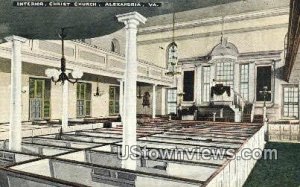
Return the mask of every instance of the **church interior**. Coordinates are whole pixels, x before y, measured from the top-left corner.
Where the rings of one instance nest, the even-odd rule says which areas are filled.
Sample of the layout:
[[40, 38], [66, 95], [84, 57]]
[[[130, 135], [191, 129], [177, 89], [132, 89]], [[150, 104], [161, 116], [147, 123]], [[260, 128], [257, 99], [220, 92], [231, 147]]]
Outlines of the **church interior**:
[[300, 102], [300, 67], [300, 3], [296, 0], [237, 0], [207, 1], [161, 0], [161, 7], [107, 7], [105, 12], [93, 7], [17, 7], [8, 2], [0, 3], [0, 101], [0, 187], [31, 186], [42, 187], [67, 186], [171, 186], [191, 186], [224, 187], [243, 186], [257, 162], [257, 158], [241, 159], [244, 149], [257, 150], [262, 155], [265, 144], [271, 141], [300, 142], [299, 110]]

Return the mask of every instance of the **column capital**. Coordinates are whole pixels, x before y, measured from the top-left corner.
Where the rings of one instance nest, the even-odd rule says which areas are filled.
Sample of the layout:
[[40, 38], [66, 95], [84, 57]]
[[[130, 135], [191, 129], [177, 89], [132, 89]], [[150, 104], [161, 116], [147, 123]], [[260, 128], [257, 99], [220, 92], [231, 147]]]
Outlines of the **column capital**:
[[128, 13], [116, 15], [117, 18], [119, 22], [123, 22], [127, 27], [130, 24], [134, 24], [132, 25], [136, 26], [140, 23], [145, 23], [147, 19], [143, 16], [137, 12], [130, 12]]
[[11, 36], [5, 37], [5, 40], [8, 41], [16, 41], [14, 40], [19, 41], [24, 43], [27, 39], [19, 36], [13, 35]]
[[154, 87], [158, 86], [158, 84], [154, 83], [153, 86]]
[[117, 79], [118, 82], [124, 82], [124, 79], [120, 78], [121, 79]]

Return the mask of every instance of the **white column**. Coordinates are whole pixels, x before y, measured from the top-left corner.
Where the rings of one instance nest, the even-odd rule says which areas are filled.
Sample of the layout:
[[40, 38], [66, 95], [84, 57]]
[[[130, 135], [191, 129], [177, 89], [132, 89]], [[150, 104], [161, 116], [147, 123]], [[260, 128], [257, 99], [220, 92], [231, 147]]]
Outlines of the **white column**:
[[[137, 53], [136, 49], [137, 41], [136, 37], [137, 31], [137, 27], [140, 22], [145, 24], [146, 18], [136, 12], [132, 12], [124, 14], [117, 15], [118, 21], [125, 23], [126, 35], [126, 54], [125, 54], [127, 66], [126, 67], [126, 76], [125, 81], [124, 98], [126, 101], [124, 106], [125, 108], [125, 120], [123, 126], [123, 135], [122, 152], [123, 156], [126, 156], [131, 147], [137, 145], [136, 138], [136, 127], [137, 123], [136, 114], [136, 95], [137, 73]], [[134, 170], [136, 169], [136, 160], [133, 156], [123, 160], [121, 167]]]
[[22, 45], [26, 40], [27, 39], [20, 37], [16, 36], [12, 36], [4, 39], [8, 40], [6, 41], [11, 41], [12, 43], [11, 69], [11, 88], [10, 93], [11, 91], [10, 104], [10, 120], [9, 143], [9, 149], [12, 150], [17, 151], [21, 151], [22, 133], [22, 128], [21, 121], [22, 117], [21, 110], [22, 106], [21, 108], [22, 101], [21, 103], [22, 75], [22, 68], [21, 49]]
[[183, 83], [184, 71], [183, 71], [181, 66], [178, 66], [178, 71], [181, 72], [181, 75], [177, 77], [178, 76], [174, 77], [177, 79], [177, 86], [176, 84], [177, 88], [177, 93], [183, 93]]
[[196, 80], [195, 84], [197, 85], [197, 89], [195, 91], [195, 97], [196, 97], [195, 99], [196, 105], [200, 105], [201, 103], [202, 89], [201, 87], [202, 83], [201, 85], [202, 79], [202, 66], [200, 65], [198, 66], [196, 66]]
[[118, 79], [119, 83], [120, 81], [120, 85], [119, 100], [119, 112], [122, 118], [123, 118], [123, 101], [124, 99], [123, 100], [124, 95], [123, 97], [124, 91], [124, 86], [123, 88], [124, 81], [122, 79]]
[[[256, 79], [255, 74], [256, 76], [255, 71], [255, 63], [254, 61], [249, 63], [249, 98], [249, 102], [252, 103], [256, 97], [256, 81], [255, 81]], [[250, 75], [252, 75], [254, 76], [250, 76]]]
[[63, 85], [62, 86], [62, 132], [66, 132], [68, 128], [68, 106], [69, 98], [68, 100], [69, 92], [68, 85], [69, 85], [68, 81], [65, 81]]
[[162, 97], [161, 102], [161, 115], [166, 115], [166, 88], [162, 87], [161, 94], [161, 99]]
[[153, 87], [152, 91], [153, 89], [152, 97], [152, 118], [155, 118], [156, 116], [156, 86], [158, 85], [154, 84]]

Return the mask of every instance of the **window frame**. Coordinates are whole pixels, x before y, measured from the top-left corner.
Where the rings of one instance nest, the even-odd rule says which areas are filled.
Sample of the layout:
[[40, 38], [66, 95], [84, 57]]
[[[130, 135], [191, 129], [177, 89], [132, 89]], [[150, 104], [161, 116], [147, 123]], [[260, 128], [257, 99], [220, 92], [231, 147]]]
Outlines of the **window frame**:
[[[296, 84], [283, 84], [282, 87], [282, 117], [284, 118], [295, 119], [299, 119], [299, 86]], [[294, 96], [290, 97], [288, 96], [288, 100], [286, 103], [285, 100], [286, 96], [285, 89], [292, 89], [293, 95]], [[295, 116], [291, 116], [290, 114], [290, 106], [292, 106], [291, 108], [293, 108], [291, 113], [295, 113], [297, 114]], [[286, 104], [288, 106], [287, 110], [287, 112], [289, 114], [285, 115], [285, 108]], [[290, 98], [292, 98], [294, 101], [296, 97], [296, 101], [294, 102], [290, 102]], [[295, 94], [295, 90], [293, 89], [297, 89], [296, 92], [296, 96]], [[288, 91], [288, 95], [289, 94], [290, 91]], [[296, 112], [295, 111], [295, 106], [296, 108]]]
[[[211, 66], [203, 66], [202, 69], [202, 91], [201, 102], [204, 103], [209, 103], [211, 99], [210, 97], [211, 87]], [[206, 67], [209, 70], [205, 71]], [[207, 91], [206, 88], [206, 87], [208, 87]], [[204, 95], [207, 94], [206, 96]], [[205, 100], [206, 99], [208, 100]]]
[[[170, 112], [169, 108], [171, 108], [168, 106], [173, 105], [175, 104], [175, 112], [173, 113], [177, 114], [177, 98], [178, 100], [177, 93], [177, 88], [171, 88], [167, 89], [167, 114], [170, 114], [174, 112]], [[173, 100], [170, 101], [169, 98], [170, 92], [174, 92], [175, 93], [171, 93]], [[174, 106], [173, 107], [174, 109]]]
[[[108, 104], [109, 110], [109, 116], [114, 116], [120, 114], [119, 107], [120, 102], [119, 99], [120, 90], [120, 86], [114, 85], [110, 85], [109, 88], [109, 100]], [[111, 90], [113, 90], [113, 95], [114, 96], [110, 95], [111, 94]]]
[[[215, 80], [217, 84], [223, 84], [225, 86], [230, 86], [232, 89], [234, 86], [234, 62], [232, 61], [228, 62], [222, 61], [217, 61], [215, 65]], [[225, 66], [225, 64], [229, 64], [230, 65], [229, 67]]]
[[[249, 101], [249, 80], [250, 76], [249, 78], [250, 73], [249, 69], [250, 67], [249, 63], [245, 64], [241, 64], [240, 67], [240, 83], [239, 87], [240, 93], [244, 100], [245, 99], [247, 101]], [[247, 95], [247, 97], [245, 97], [244, 92], [241, 90], [246, 90], [242, 88], [242, 85], [246, 85]], [[243, 67], [247, 67], [247, 68], [246, 77], [245, 74], [243, 76]]]
[[[91, 83], [83, 82], [78, 82], [76, 88], [76, 116], [79, 118], [89, 117], [91, 116], [92, 106], [92, 98], [91, 100], [92, 94], [92, 87]], [[87, 107], [89, 108], [88, 113], [87, 112]], [[82, 110], [78, 107], [83, 107]], [[78, 113], [81, 111], [82, 111], [82, 113]]]
[[[32, 121], [38, 120], [49, 119], [51, 118], [51, 80], [49, 79], [43, 78], [29, 77], [29, 95], [28, 93], [29, 101], [29, 120]], [[32, 103], [35, 100], [39, 100], [40, 104], [39, 109], [40, 113], [40, 117], [38, 118], [33, 115]], [[41, 87], [40, 87], [41, 92], [40, 95], [37, 93], [39, 89], [38, 88], [38, 83], [40, 83]]]

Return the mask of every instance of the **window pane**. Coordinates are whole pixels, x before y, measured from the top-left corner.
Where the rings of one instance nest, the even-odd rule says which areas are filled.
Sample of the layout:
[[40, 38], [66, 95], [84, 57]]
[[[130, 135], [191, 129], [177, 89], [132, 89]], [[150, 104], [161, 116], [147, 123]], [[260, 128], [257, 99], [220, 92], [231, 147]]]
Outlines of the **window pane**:
[[168, 114], [172, 113], [176, 114], [177, 113], [176, 109], [177, 103], [177, 90], [175, 89], [168, 89], [167, 94], [167, 112]]
[[43, 97], [43, 93], [44, 87], [43, 89], [44, 81], [45, 80], [36, 80], [36, 92], [35, 97], [38, 98], [42, 98]]
[[85, 115], [88, 116], [92, 113], [90, 113], [91, 106], [91, 102], [90, 101], [86, 101], [85, 105], [86, 104], [85, 108], [86, 110], [85, 109], [86, 113]]
[[91, 110], [91, 93], [92, 95], [91, 84], [89, 83], [77, 83], [77, 116], [80, 117], [90, 116]]
[[80, 87], [80, 99], [84, 99], [85, 97], [85, 85], [86, 84], [82, 83], [80, 85], [81, 89]]
[[30, 77], [29, 82], [29, 96], [30, 98], [34, 98], [35, 83], [35, 79], [31, 79]]
[[44, 95], [44, 99], [50, 99], [51, 91], [51, 80], [49, 79], [44, 80], [45, 82], [45, 88]]
[[50, 116], [50, 101], [48, 100], [44, 100], [44, 116], [45, 118], [49, 118]]
[[216, 76], [216, 81], [218, 84], [222, 84], [228, 86], [233, 87], [233, 73], [234, 65], [233, 61], [232, 61], [228, 59], [219, 59], [215, 62], [217, 63]]
[[284, 101], [283, 109], [283, 113], [284, 117], [294, 117], [298, 118], [298, 96], [299, 98], [298, 91], [299, 91], [297, 86], [295, 85], [288, 85], [283, 88], [283, 98], [284, 96], [283, 103]]
[[244, 64], [240, 66], [240, 92], [242, 96], [245, 100], [249, 100], [249, 64]]
[[119, 94], [120, 88], [117, 86], [110, 86], [109, 89], [109, 114], [111, 115], [115, 115], [119, 113]]
[[92, 92], [91, 88], [91, 84], [90, 83], [86, 83], [86, 92], [85, 97], [86, 95], [86, 100], [91, 100], [91, 92]]
[[[209, 102], [210, 96], [210, 67], [203, 67], [203, 76], [202, 80], [203, 80], [202, 82], [203, 84], [202, 99], [203, 102]], [[220, 66], [220, 64], [217, 64], [217, 66]]]

